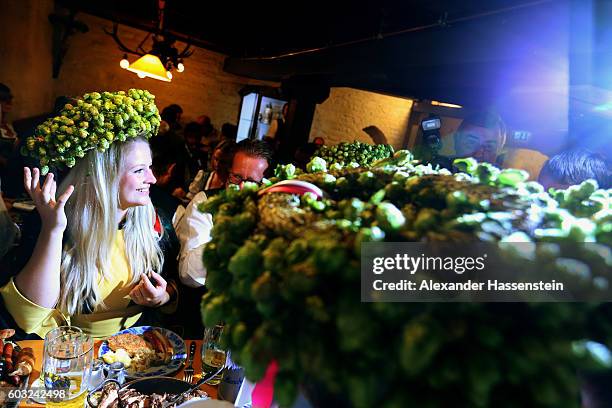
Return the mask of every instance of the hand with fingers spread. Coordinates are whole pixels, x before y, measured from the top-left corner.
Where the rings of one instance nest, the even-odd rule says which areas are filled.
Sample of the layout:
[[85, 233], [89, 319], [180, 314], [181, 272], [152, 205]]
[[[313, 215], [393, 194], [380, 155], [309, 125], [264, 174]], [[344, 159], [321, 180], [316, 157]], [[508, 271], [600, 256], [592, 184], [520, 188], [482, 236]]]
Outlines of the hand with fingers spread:
[[167, 292], [167, 282], [158, 274], [154, 272], [151, 272], [151, 276], [155, 281], [155, 285], [144, 273], [141, 277], [141, 280], [131, 291], [129, 295], [136, 304], [149, 307], [155, 307], [162, 306], [170, 300], [170, 296]]
[[24, 186], [26, 191], [33, 201], [41, 218], [43, 227], [50, 231], [64, 231], [67, 225], [67, 220], [64, 208], [66, 203], [74, 191], [74, 186], [70, 185], [56, 200], [56, 193], [57, 185], [53, 173], [48, 173], [41, 187], [39, 182], [40, 178], [40, 170], [37, 168], [31, 169], [25, 166], [24, 171]]

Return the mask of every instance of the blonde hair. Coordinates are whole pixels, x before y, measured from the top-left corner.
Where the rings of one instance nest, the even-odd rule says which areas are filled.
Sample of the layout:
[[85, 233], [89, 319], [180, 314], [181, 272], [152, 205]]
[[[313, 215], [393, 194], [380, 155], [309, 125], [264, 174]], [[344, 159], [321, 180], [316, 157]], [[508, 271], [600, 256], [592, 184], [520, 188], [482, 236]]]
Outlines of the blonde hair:
[[[108, 272], [110, 253], [118, 228], [116, 222], [118, 214], [119, 192], [119, 181], [125, 167], [124, 159], [131, 144], [147, 141], [139, 137], [122, 143], [114, 142], [105, 152], [91, 151], [70, 171], [58, 191], [64, 191], [69, 184], [75, 185], [75, 191], [66, 205], [66, 214], [69, 220], [74, 220], [67, 227], [67, 241], [63, 252], [60, 275], [61, 283], [58, 309], [71, 315], [93, 311], [96, 306], [104, 307], [98, 287], [100, 279], [108, 279]], [[138, 282], [142, 274], [147, 274], [152, 270], [160, 272], [163, 264], [163, 256], [159, 243], [160, 237], [154, 230], [155, 211], [151, 203], [147, 205], [128, 208], [124, 221], [125, 249], [131, 271], [131, 284]]]

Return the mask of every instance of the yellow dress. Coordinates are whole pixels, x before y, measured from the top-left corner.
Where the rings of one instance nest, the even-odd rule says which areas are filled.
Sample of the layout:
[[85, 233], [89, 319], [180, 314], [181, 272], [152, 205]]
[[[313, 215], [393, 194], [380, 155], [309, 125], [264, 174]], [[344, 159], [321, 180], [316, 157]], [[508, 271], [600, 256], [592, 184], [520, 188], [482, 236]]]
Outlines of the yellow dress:
[[82, 328], [84, 332], [95, 338], [102, 338], [110, 336], [118, 331], [133, 326], [140, 317], [145, 307], [138, 305], [130, 304], [129, 292], [134, 286], [130, 285], [131, 277], [131, 272], [125, 250], [125, 244], [123, 231], [119, 230], [115, 237], [111, 251], [110, 260], [109, 278], [105, 280], [99, 279], [99, 288], [105, 307], [97, 306], [93, 313], [69, 316], [63, 315], [59, 310], [40, 306], [32, 302], [20, 293], [12, 278], [7, 285], [0, 289], [0, 293], [4, 300], [7, 309], [14, 319], [19, 327], [27, 333], [35, 333], [44, 338], [46, 333], [56, 327], [69, 324]]

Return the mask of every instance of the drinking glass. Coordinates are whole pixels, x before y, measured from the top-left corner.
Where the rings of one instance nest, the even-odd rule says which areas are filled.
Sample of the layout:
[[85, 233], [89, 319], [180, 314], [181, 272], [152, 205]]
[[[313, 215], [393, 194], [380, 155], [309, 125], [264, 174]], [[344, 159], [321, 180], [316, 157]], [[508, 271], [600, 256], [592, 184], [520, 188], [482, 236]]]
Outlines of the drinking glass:
[[46, 335], [44, 343], [43, 375], [46, 392], [46, 405], [50, 407], [83, 408], [89, 385], [93, 358], [93, 339], [84, 333], [78, 327], [64, 326], [56, 329]]
[[[66, 331], [69, 331], [77, 333], [82, 333], [82, 329], [78, 327], [74, 326], [60, 326], [56, 328], [49, 331], [45, 336], [43, 346], [43, 367], [44, 365], [44, 360], [46, 356], [46, 347], [50, 340], [56, 337]], [[42, 375], [44, 373], [41, 373], [41, 377]]]
[[[202, 366], [203, 374], [207, 374], [211, 372], [215, 372], [226, 364], [226, 351], [221, 348], [219, 344], [221, 335], [223, 331], [223, 325], [215, 325], [217, 326], [205, 328], [202, 349]], [[208, 383], [212, 385], [218, 385], [222, 378], [222, 372], [211, 379]]]

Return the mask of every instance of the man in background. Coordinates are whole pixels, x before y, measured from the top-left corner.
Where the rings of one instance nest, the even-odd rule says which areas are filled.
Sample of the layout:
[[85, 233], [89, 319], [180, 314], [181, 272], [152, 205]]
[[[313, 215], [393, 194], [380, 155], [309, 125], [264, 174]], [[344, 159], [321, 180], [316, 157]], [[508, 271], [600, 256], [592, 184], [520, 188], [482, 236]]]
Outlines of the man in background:
[[[203, 213], [198, 210], [199, 205], [207, 200], [207, 194], [202, 191], [196, 194], [185, 210], [183, 215], [176, 221], [175, 227], [181, 248], [179, 256], [179, 274], [181, 282], [188, 288], [181, 288], [181, 296], [183, 304], [182, 310], [199, 310], [199, 306], [207, 273], [202, 261], [203, 248], [211, 239], [211, 233], [213, 226], [212, 214]], [[242, 186], [246, 181], [260, 183], [272, 158], [272, 154], [267, 144], [261, 141], [246, 139], [236, 145], [226, 186], [230, 184]], [[201, 327], [195, 327], [192, 321], [189, 325], [185, 324], [185, 330], [193, 330], [195, 334], [201, 335]], [[210, 189], [207, 193], [211, 195]]]
[[160, 115], [162, 120], [167, 123], [171, 131], [176, 133], [180, 133], [182, 127], [180, 123], [183, 110], [178, 104], [172, 104], [164, 108], [163, 108]]
[[275, 163], [279, 163], [283, 164], [291, 162], [293, 159], [293, 152], [291, 148], [289, 129], [287, 119], [288, 121], [289, 104], [285, 103], [282, 108], [280, 116], [272, 121], [268, 130], [264, 136], [263, 140], [267, 142], [271, 148], [273, 152]]
[[612, 187], [612, 170], [609, 162], [601, 154], [595, 153], [585, 148], [575, 148], [563, 152], [552, 157], [545, 163], [540, 172], [538, 180], [545, 188], [565, 189], [570, 186], [578, 184], [588, 179], [594, 179], [598, 184], [600, 188], [608, 189]]
[[503, 159], [501, 155], [502, 150], [506, 142], [506, 128], [501, 118], [496, 114], [486, 111], [482, 111], [469, 116], [464, 119], [457, 130], [454, 134], [455, 152], [456, 158], [473, 157], [480, 162], [487, 162], [501, 166]]
[[18, 142], [17, 134], [8, 119], [8, 117], [12, 109], [13, 103], [13, 96], [9, 87], [4, 84], [0, 83], [0, 175], [6, 175], [4, 173], [8, 167], [10, 159], [14, 152]]

